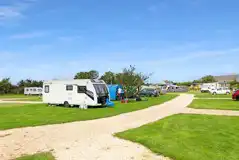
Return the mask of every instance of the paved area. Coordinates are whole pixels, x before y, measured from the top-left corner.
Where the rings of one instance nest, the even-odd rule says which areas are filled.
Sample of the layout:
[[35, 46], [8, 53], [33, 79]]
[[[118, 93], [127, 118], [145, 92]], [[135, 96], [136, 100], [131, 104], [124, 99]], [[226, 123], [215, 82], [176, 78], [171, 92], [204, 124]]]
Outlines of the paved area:
[[185, 108], [186, 109], [182, 110], [182, 113], [193, 114], [200, 114], [215, 115], [219, 115], [234, 116], [239, 116], [239, 111], [223, 110], [219, 110], [203, 109], [199, 109]]
[[38, 101], [26, 101], [28, 100], [24, 101], [10, 100], [0, 100], [0, 103], [15, 103], [28, 104], [41, 104], [44, 102]]
[[191, 103], [193, 99], [193, 95], [184, 94], [166, 103], [134, 112], [123, 114], [113, 117], [100, 119], [96, 120], [77, 122], [44, 126], [32, 127], [2, 131], [0, 131], [0, 160], [8, 160], [22, 155], [23, 154], [33, 154], [37, 152], [47, 151], [51, 151], [58, 160], [135, 160], [165, 160], [169, 159], [162, 156], [158, 156], [150, 152], [149, 150], [142, 146], [128, 141], [122, 140], [112, 136], [115, 133], [138, 127], [145, 124], [155, 121], [174, 114], [181, 113], [185, 108], [185, 107]]

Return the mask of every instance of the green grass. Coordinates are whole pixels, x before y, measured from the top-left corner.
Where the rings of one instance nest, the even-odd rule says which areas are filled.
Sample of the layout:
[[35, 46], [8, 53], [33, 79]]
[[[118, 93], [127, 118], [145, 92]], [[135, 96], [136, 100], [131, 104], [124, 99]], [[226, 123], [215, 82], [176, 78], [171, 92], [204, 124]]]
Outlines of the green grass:
[[46, 153], [40, 153], [32, 155], [28, 155], [17, 158], [14, 160], [55, 160], [54, 156], [50, 153], [48, 152]]
[[190, 108], [203, 109], [214, 109], [231, 110], [239, 110], [239, 103], [238, 101], [234, 101], [230, 99], [195, 99], [189, 106]]
[[239, 148], [239, 117], [220, 116], [202, 115], [187, 115], [180, 114], [178, 115], [171, 116], [159, 121], [143, 126], [139, 128], [129, 130], [121, 133], [117, 133], [116, 136], [125, 139], [135, 142], [139, 143], [147, 147], [154, 152], [171, 158], [175, 160], [239, 160], [239, 153], [238, 155]]
[[9, 98], [25, 98], [28, 97], [23, 94], [0, 94], [0, 99]]
[[0, 130], [30, 126], [36, 126], [49, 124], [53, 124], [69, 122], [89, 120], [118, 115], [123, 113], [130, 112], [142, 109], [168, 101], [176, 97], [175, 95], [166, 95], [155, 98], [151, 98], [147, 101], [136, 102], [132, 102], [127, 104], [116, 103], [114, 108], [95, 108], [83, 110], [76, 108], [52, 107], [48, 106], [44, 104], [26, 104], [21, 107], [1, 107], [0, 103], [0, 114], [1, 112], [0, 121]]
[[5, 95], [0, 95], [0, 100], [14, 101], [18, 100], [16, 101], [41, 101], [42, 99], [41, 97], [37, 96], [26, 96], [22, 94], [3, 94]]
[[233, 96], [231, 94], [227, 95], [213, 95], [209, 93], [191, 93], [194, 94], [196, 98], [230, 98]]

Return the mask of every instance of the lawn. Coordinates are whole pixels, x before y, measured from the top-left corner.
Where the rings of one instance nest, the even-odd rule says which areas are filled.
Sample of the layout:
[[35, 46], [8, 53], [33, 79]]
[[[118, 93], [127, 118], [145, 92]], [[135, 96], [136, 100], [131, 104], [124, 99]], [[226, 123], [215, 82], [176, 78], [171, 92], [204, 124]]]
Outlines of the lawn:
[[209, 93], [202, 93], [196, 92], [198, 93], [191, 93], [194, 94], [196, 98], [230, 98], [233, 96], [231, 94], [227, 95], [213, 95]]
[[129, 130], [121, 133], [117, 133], [116, 136], [125, 139], [135, 142], [139, 143], [147, 147], [154, 152], [171, 158], [175, 160], [239, 160], [239, 153], [238, 155], [239, 148], [239, 117], [220, 116], [202, 115], [195, 115], [180, 114], [171, 116], [159, 121], [143, 126], [139, 128]]
[[26, 105], [27, 104], [13, 103], [0, 103], [0, 107], [22, 107]]
[[239, 103], [238, 101], [234, 101], [230, 99], [194, 99], [192, 103], [188, 106], [191, 108], [202, 109], [214, 109], [231, 110], [239, 110]]
[[28, 97], [23, 94], [0, 94], [0, 99], [11, 98], [25, 98]]
[[17, 158], [14, 160], [55, 160], [54, 156], [50, 153], [48, 152], [46, 153], [40, 153], [32, 155], [28, 155]]
[[1, 107], [0, 103], [0, 114], [1, 112], [0, 121], [0, 130], [30, 126], [36, 126], [49, 124], [53, 124], [69, 122], [89, 120], [118, 115], [123, 113], [130, 112], [146, 108], [155, 105], [163, 103], [172, 99], [176, 97], [176, 95], [165, 95], [155, 98], [151, 98], [147, 101], [135, 102], [137, 101], [126, 104], [116, 103], [114, 108], [95, 108], [83, 110], [76, 108], [52, 107], [48, 106], [44, 104], [26, 104], [21, 107]]

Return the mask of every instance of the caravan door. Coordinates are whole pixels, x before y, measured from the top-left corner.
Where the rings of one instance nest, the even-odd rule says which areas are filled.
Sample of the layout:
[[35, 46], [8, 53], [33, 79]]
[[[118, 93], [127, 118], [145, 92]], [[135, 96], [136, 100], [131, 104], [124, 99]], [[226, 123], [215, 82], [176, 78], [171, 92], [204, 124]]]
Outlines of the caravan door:
[[66, 96], [67, 100], [70, 105], [74, 105], [74, 99], [73, 101], [74, 93], [75, 91], [73, 90], [75, 90], [73, 85], [69, 84], [69, 86], [67, 83], [65, 90], [66, 88]]

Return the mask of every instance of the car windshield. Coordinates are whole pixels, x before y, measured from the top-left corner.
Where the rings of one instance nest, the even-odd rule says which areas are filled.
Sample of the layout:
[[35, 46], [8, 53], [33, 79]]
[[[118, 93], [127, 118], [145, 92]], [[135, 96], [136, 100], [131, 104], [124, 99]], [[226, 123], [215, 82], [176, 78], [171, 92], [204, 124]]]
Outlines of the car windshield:
[[94, 84], [94, 87], [96, 91], [97, 95], [100, 95], [105, 94], [103, 95], [108, 94], [108, 92], [107, 88], [105, 84]]

